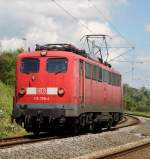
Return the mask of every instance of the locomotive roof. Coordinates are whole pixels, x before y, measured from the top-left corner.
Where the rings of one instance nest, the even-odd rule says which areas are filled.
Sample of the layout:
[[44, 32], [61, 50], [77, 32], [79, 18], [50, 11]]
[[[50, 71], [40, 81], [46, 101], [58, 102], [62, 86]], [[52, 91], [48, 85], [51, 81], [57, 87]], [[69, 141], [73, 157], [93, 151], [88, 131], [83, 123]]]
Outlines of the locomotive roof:
[[[89, 53], [88, 55], [85, 50], [81, 50], [77, 48], [74, 45], [70, 44], [63, 43], [59, 44], [50, 44], [40, 45], [36, 44], [36, 46], [35, 51], [31, 52], [22, 53], [17, 56], [21, 58], [26, 57], [38, 57], [42, 56], [40, 54], [41, 51], [47, 51], [47, 56], [51, 56], [53, 54], [56, 56], [61, 56], [59, 55], [68, 57], [71, 56], [79, 56], [79, 58], [82, 58], [87, 61], [101, 65], [101, 67], [106, 68], [104, 69], [109, 70], [118, 74], [120, 73], [112, 68], [111, 69], [111, 65], [106, 62], [104, 62], [100, 59], [93, 57], [91, 57]], [[61, 51], [61, 55], [60, 53]]]
[[[73, 57], [77, 57], [92, 64], [97, 64], [101, 66], [102, 68], [106, 68], [105, 69], [115, 73], [120, 74], [120, 73], [113, 68], [112, 67], [108, 67], [107, 65], [96, 60], [91, 58], [90, 56], [85, 57], [74, 53], [75, 52], [67, 51], [61, 51], [55, 50], [53, 51], [47, 51], [47, 55], [46, 56], [64, 57], [68, 58]], [[22, 58], [41, 57], [40, 52], [41, 51], [34, 51], [32, 52], [27, 52], [21, 53], [16, 57], [18, 58]]]
[[72, 52], [76, 54], [78, 54], [82, 56], [87, 57], [87, 54], [85, 50], [81, 50], [75, 47], [74, 45], [65, 43], [60, 43], [62, 44], [48, 44], [42, 45], [36, 44], [35, 52], [36, 51], [40, 51], [44, 50], [51, 51], [67, 51]]

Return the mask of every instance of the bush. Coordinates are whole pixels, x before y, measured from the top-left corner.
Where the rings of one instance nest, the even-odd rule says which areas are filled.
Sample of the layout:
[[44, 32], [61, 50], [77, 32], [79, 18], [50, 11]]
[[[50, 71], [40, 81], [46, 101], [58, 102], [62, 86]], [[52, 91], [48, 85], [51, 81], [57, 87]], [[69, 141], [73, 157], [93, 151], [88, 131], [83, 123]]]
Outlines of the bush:
[[126, 110], [129, 111], [137, 111], [146, 112], [146, 111], [150, 112], [150, 90], [146, 89], [148, 88], [143, 87], [139, 89], [133, 88], [126, 84], [124, 84], [124, 105]]
[[14, 88], [9, 86], [8, 86], [0, 81], [0, 138], [6, 137], [7, 136], [11, 136], [25, 134], [25, 131], [17, 125], [16, 124], [12, 124], [10, 118], [11, 120], [11, 117], [13, 102]]
[[4, 83], [10, 85], [14, 85], [15, 83], [15, 71], [16, 61], [16, 57], [17, 53], [8, 53], [6, 52], [0, 55], [0, 80]]

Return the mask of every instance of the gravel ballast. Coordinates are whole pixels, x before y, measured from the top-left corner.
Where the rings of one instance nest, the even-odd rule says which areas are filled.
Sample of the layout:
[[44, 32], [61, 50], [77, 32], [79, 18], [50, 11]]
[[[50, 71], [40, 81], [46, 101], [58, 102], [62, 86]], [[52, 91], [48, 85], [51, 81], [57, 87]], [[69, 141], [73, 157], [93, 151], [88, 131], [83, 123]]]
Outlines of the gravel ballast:
[[88, 154], [94, 151], [103, 150], [107, 148], [109, 148], [137, 141], [141, 139], [145, 139], [150, 137], [150, 119], [140, 118], [141, 122], [142, 121], [140, 125], [124, 128], [113, 131], [104, 132], [96, 134], [89, 134], [61, 139], [54, 139], [49, 141], [45, 141], [37, 143], [25, 145], [21, 145], [10, 148], [4, 149], [0, 149], [0, 159], [10, 158], [13, 159], [25, 159], [23, 158], [30, 159], [61, 159], [65, 159], [72, 158]]

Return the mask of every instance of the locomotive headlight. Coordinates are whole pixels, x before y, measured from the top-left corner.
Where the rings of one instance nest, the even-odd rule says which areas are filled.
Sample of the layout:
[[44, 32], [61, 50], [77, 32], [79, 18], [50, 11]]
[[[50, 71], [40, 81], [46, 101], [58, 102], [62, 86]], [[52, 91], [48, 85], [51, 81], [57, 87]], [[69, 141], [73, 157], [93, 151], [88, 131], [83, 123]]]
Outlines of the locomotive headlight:
[[42, 50], [40, 53], [41, 56], [46, 56], [47, 55], [47, 51], [46, 50]]
[[26, 92], [25, 88], [21, 88], [19, 91], [20, 96], [21, 95], [24, 95]]
[[65, 92], [63, 88], [58, 88], [58, 94], [59, 96], [63, 96]]

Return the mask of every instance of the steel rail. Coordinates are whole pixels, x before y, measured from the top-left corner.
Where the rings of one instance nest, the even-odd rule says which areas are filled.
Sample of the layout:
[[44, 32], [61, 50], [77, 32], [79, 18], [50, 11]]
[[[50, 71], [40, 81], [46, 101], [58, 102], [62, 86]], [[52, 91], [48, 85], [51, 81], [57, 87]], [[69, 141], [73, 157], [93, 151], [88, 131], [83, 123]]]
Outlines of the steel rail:
[[[11, 147], [18, 145], [33, 143], [38, 142], [51, 140], [55, 139], [66, 138], [74, 136], [75, 135], [69, 135], [71, 134], [67, 135], [68, 134], [62, 135], [51, 134], [45, 133], [47, 134], [41, 134], [37, 137], [38, 136], [30, 135], [22, 136], [6, 138], [0, 139], [0, 149]], [[138, 122], [140, 122], [138, 118], [132, 116], [128, 116], [126, 115], [120, 123], [116, 124], [118, 125], [114, 127], [110, 130], [112, 131], [116, 131], [114, 130], [125, 127], [135, 125], [140, 123]], [[129, 118], [133, 120], [131, 123], [128, 123]], [[102, 132], [106, 131], [107, 130], [102, 130]], [[82, 135], [84, 134], [85, 136], [85, 133], [81, 134], [78, 135]], [[96, 132], [99, 133], [101, 132]]]
[[150, 157], [150, 150], [149, 152], [150, 146], [150, 138], [146, 138], [148, 139], [143, 139], [135, 142], [127, 143], [127, 144], [114, 147], [106, 149], [102, 151], [101, 150], [99, 151], [92, 152], [92, 153], [77, 157], [73, 158], [76, 159], [128, 159], [133, 159], [137, 158], [138, 159], [149, 159]]
[[46, 137], [39, 135], [37, 138], [33, 135], [27, 135], [25, 136], [24, 136], [20, 137], [22, 136], [9, 138], [0, 139], [0, 149], [14, 146], [24, 144], [34, 143], [36, 142], [45, 141], [53, 139], [57, 139], [58, 137], [59, 136], [54, 136], [48, 137], [44, 136]]
[[[140, 124], [140, 119], [134, 116], [128, 115], [125, 116], [125, 120], [123, 123], [122, 121], [114, 128], [118, 128], [116, 129], [121, 128], [122, 128], [126, 127]], [[129, 120], [130, 117], [130, 120], [133, 120], [131, 121], [129, 121]], [[128, 122], [129, 122], [129, 123], [128, 124]]]
[[129, 156], [133, 153], [137, 153], [135, 152], [140, 151], [144, 149], [149, 148], [150, 150], [150, 141], [149, 143], [145, 143], [141, 145], [138, 145], [134, 147], [127, 149], [119, 151], [121, 152], [116, 152], [112, 154], [111, 154], [101, 157], [91, 158], [94, 159], [116, 159], [120, 157], [126, 158], [126, 155], [128, 155], [128, 158], [132, 158]]

